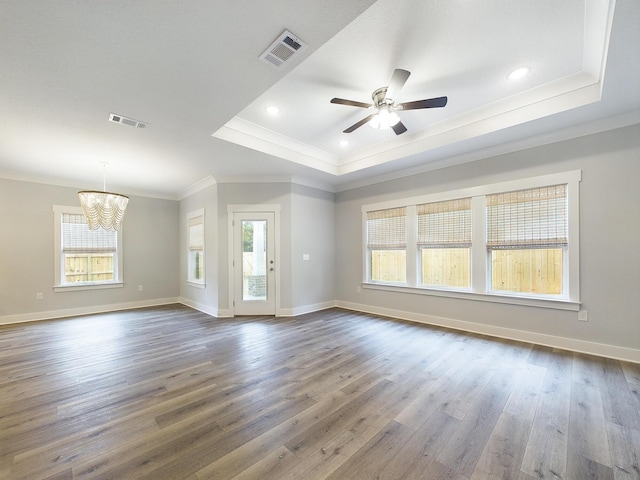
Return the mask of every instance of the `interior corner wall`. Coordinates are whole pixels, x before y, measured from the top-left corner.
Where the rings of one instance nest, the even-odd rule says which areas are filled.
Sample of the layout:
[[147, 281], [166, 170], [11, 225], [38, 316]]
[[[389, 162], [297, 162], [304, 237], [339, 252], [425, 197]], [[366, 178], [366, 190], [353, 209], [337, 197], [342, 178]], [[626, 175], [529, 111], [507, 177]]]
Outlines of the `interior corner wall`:
[[[403, 178], [338, 193], [336, 200], [336, 290], [339, 304], [367, 311], [384, 312], [404, 318], [436, 318], [455, 324], [460, 322], [477, 331], [520, 331], [524, 338], [530, 337], [568, 344], [591, 345], [595, 348], [610, 346], [627, 351], [636, 361], [640, 361], [640, 249], [637, 242], [640, 234], [640, 125], [627, 127]], [[578, 321], [576, 312], [415, 294], [365, 289], [358, 291], [362, 281], [363, 253], [361, 222], [361, 207], [366, 204], [571, 170], [581, 170], [580, 199], [580, 282], [582, 309], [588, 310], [588, 322]]]
[[[218, 268], [219, 257], [218, 248], [218, 214], [217, 185], [214, 184], [180, 201], [179, 218], [179, 251], [175, 252], [179, 259], [179, 280], [180, 300], [185, 304], [204, 312], [215, 316], [219, 316], [218, 305], [219, 275]], [[204, 288], [187, 283], [188, 243], [188, 233], [187, 214], [200, 209], [204, 209], [205, 247], [205, 283]]]
[[291, 183], [222, 183], [217, 185], [218, 191], [218, 232], [217, 236], [218, 246], [218, 288], [219, 312], [230, 311], [229, 298], [229, 261], [230, 257], [228, 241], [228, 215], [227, 206], [232, 205], [280, 205], [280, 247], [281, 257], [277, 259], [279, 263], [280, 283], [280, 298], [281, 308], [286, 311], [292, 311], [292, 282], [291, 247]]
[[292, 288], [293, 314], [305, 313], [333, 306], [335, 302], [335, 203], [335, 194], [293, 183], [291, 203], [291, 226]]
[[[178, 247], [178, 202], [174, 201], [131, 196], [123, 224], [124, 287], [120, 288], [54, 292], [54, 226], [53, 205], [79, 206], [77, 189], [4, 179], [0, 179], [0, 288], [0, 324], [156, 304], [177, 301], [179, 291], [178, 282], [179, 266], [176, 254]], [[43, 293], [43, 300], [36, 300], [36, 293]]]

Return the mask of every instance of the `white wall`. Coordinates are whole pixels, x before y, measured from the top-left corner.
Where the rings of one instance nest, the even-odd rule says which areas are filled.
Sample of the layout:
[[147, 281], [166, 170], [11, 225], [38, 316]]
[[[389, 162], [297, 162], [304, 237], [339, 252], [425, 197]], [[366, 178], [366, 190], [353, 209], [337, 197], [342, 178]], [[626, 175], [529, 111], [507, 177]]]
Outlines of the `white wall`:
[[[180, 235], [180, 249], [175, 253], [179, 257], [180, 269], [179, 281], [181, 302], [212, 315], [218, 315], [218, 265], [219, 261], [218, 256], [218, 219], [217, 196], [217, 185], [212, 185], [180, 201]], [[191, 212], [204, 208], [205, 214], [205, 288], [201, 289], [187, 283], [187, 257], [188, 249], [187, 226], [187, 215]]]
[[[131, 196], [123, 224], [124, 288], [83, 291], [54, 292], [54, 247], [53, 204], [78, 206], [77, 189], [9, 180], [0, 178], [0, 324], [66, 315], [175, 301], [179, 294], [178, 279], [178, 202]], [[43, 292], [44, 299], [36, 300], [36, 292]], [[137, 290], [140, 284], [144, 290]]]
[[[466, 328], [477, 331], [533, 340], [541, 343], [589, 350], [596, 353], [640, 359], [640, 225], [640, 125], [629, 127], [417, 175], [339, 193], [336, 198], [336, 242], [338, 246], [336, 258], [336, 289], [339, 302], [344, 306]], [[582, 308], [588, 311], [588, 322], [578, 321], [576, 312], [411, 294], [357, 289], [361, 284], [363, 255], [361, 224], [361, 205], [424, 194], [578, 169], [582, 171], [580, 190], [580, 275]]]

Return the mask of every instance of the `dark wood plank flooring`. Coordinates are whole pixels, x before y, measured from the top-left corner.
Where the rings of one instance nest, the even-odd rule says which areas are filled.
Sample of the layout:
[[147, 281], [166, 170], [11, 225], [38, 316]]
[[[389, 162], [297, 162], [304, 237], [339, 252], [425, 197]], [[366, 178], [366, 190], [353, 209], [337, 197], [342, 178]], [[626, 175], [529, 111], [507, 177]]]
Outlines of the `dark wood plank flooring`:
[[0, 478], [5, 480], [122, 479], [350, 480], [367, 479], [498, 479], [521, 480], [544, 479], [640, 479], [640, 365], [335, 309], [291, 318], [245, 317], [220, 320], [178, 305], [0, 327]]

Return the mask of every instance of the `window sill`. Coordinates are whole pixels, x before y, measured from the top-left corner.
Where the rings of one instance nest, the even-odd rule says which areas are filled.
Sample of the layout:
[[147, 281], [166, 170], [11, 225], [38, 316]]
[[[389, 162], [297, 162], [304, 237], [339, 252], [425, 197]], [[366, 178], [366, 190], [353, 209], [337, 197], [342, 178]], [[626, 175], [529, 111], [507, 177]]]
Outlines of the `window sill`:
[[88, 290], [105, 289], [122, 288], [125, 284], [122, 282], [109, 282], [111, 283], [85, 284], [80, 284], [60, 285], [54, 286], [54, 292], [58, 292], [79, 291]]
[[206, 289], [206, 284], [204, 283], [199, 283], [191, 281], [186, 281], [187, 285], [193, 287], [193, 288], [204, 289], [202, 290]]
[[364, 283], [361, 285], [365, 289], [406, 293], [413, 294], [434, 296], [478, 301], [545, 308], [572, 311], [579, 311], [581, 303], [564, 299], [542, 298], [507, 295], [503, 295], [494, 293], [479, 293], [441, 289], [422, 288], [384, 284]]

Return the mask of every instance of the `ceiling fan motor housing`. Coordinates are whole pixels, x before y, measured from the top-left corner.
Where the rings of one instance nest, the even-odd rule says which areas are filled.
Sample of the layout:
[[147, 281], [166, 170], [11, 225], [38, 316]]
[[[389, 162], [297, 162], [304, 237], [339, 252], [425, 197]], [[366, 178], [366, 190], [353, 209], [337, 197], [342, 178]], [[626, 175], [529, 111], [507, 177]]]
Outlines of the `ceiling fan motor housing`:
[[386, 105], [390, 105], [393, 103], [392, 99], [386, 99], [386, 93], [389, 87], [381, 87], [373, 92], [372, 97], [373, 102], [376, 107], [380, 107]]

